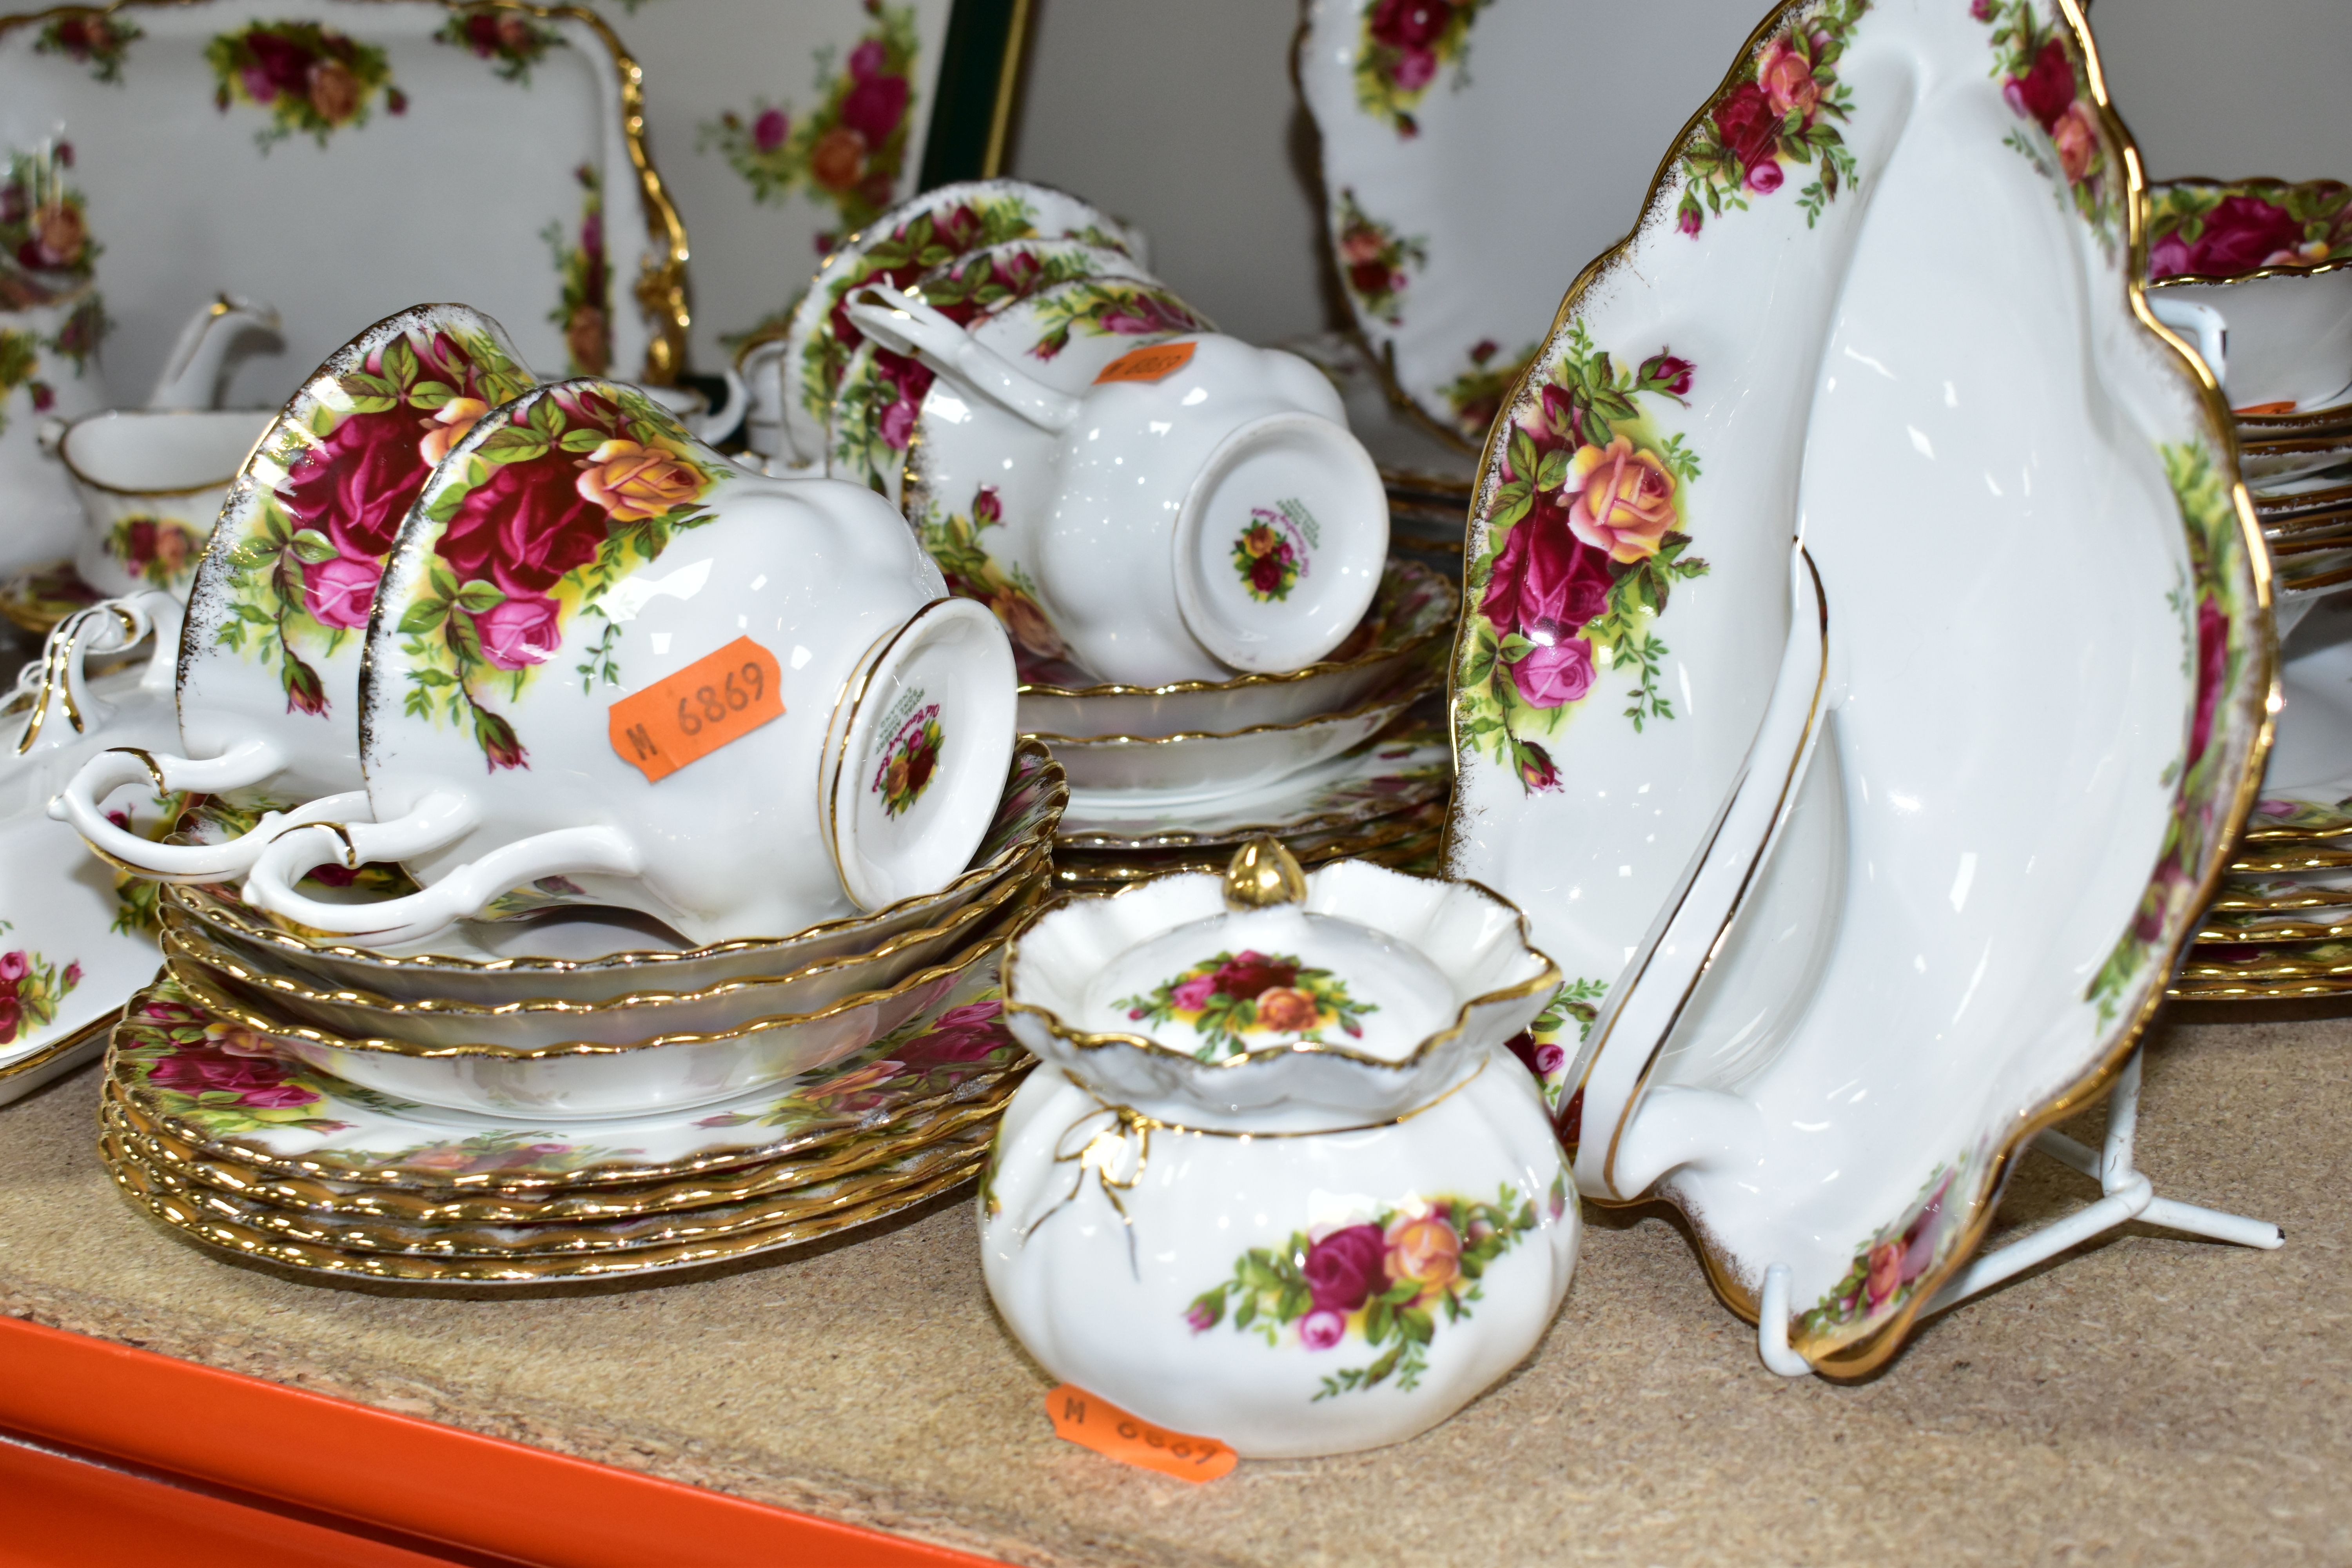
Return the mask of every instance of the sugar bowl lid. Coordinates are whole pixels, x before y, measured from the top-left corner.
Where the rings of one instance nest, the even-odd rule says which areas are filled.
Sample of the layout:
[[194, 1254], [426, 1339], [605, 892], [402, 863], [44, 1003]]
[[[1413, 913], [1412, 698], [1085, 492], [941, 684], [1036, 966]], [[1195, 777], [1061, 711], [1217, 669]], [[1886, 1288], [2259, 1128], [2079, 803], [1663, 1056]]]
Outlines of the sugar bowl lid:
[[1009, 946], [1003, 969], [1008, 1024], [1030, 1048], [1103, 1099], [1174, 1124], [1246, 1131], [1318, 1130], [1393, 1118], [1447, 1091], [1484, 1063], [1491, 1047], [1527, 1026], [1559, 982], [1558, 968], [1528, 944], [1520, 912], [1482, 886], [1415, 878], [1363, 861], [1339, 861], [1307, 875], [1279, 841], [1263, 835], [1242, 847], [1223, 876], [1195, 872], [1156, 879], [1112, 897], [1061, 901], [1036, 917]]

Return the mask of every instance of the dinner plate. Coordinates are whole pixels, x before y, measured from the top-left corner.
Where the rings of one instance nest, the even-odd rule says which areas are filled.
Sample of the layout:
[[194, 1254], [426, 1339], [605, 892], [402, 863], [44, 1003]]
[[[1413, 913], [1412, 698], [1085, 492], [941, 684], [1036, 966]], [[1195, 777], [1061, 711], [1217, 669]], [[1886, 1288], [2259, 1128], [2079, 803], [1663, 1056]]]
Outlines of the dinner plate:
[[539, 1223], [417, 1225], [372, 1216], [342, 1216], [282, 1209], [229, 1194], [175, 1173], [111, 1125], [105, 1133], [105, 1157], [119, 1173], [129, 1166], [152, 1194], [168, 1194], [198, 1216], [246, 1226], [275, 1238], [350, 1253], [404, 1259], [446, 1259], [475, 1267], [489, 1264], [519, 1268], [569, 1259], [624, 1257], [654, 1248], [722, 1244], [827, 1219], [947, 1173], [967, 1174], [992, 1135], [993, 1127], [983, 1122], [938, 1132], [929, 1126], [908, 1130], [891, 1157], [856, 1171], [751, 1200], [597, 1220]]
[[257, 1229], [247, 1214], [230, 1219], [218, 1211], [226, 1205], [199, 1205], [157, 1185], [141, 1165], [121, 1157], [110, 1138], [100, 1145], [117, 1185], [135, 1205], [168, 1227], [226, 1257], [269, 1264], [327, 1284], [357, 1278], [421, 1286], [538, 1286], [568, 1280], [604, 1280], [658, 1274], [772, 1253], [875, 1224], [971, 1182], [985, 1164], [986, 1142], [978, 1141], [953, 1160], [941, 1160], [934, 1151], [919, 1151], [903, 1162], [910, 1174], [906, 1182], [825, 1214], [722, 1237], [686, 1240], [617, 1251], [537, 1258], [504, 1257], [435, 1258], [353, 1251]]
[[[227, 0], [128, 0], [98, 15], [65, 8], [0, 16], [0, 144], [24, 150], [43, 135], [68, 140], [111, 319], [103, 365], [113, 402], [131, 406], [154, 379], [187, 316], [226, 289], [275, 304], [283, 321], [284, 356], [247, 361], [230, 385], [231, 405], [274, 405], [359, 327], [421, 300], [468, 300], [508, 325], [530, 363], [666, 379], [683, 344], [685, 238], [643, 144], [638, 71], [603, 19], [579, 9], [484, 5], [511, 41], [485, 54], [468, 41], [469, 13], [422, 0], [283, 0], [262, 13]], [[401, 205], [396, 195], [431, 189], [430, 210]]]
[[919, 1109], [895, 1110], [884, 1122], [846, 1131], [780, 1157], [709, 1174], [541, 1194], [425, 1191], [288, 1176], [227, 1160], [167, 1134], [124, 1100], [113, 1080], [105, 1080], [100, 1095], [102, 1121], [151, 1169], [276, 1210], [425, 1226], [465, 1225], [546, 1225], [612, 1220], [761, 1199], [868, 1171], [914, 1148], [995, 1118], [1026, 1073], [1017, 1065], [992, 1079], [970, 1080], [971, 1092], [941, 1097]]
[[310, 1068], [261, 1034], [206, 1011], [165, 973], [134, 996], [114, 1038], [108, 1074], [122, 1100], [162, 1132], [217, 1158], [278, 1175], [431, 1193], [544, 1194], [620, 1187], [735, 1170], [803, 1152], [848, 1131], [977, 1094], [1024, 1058], [1001, 1025], [992, 963], [937, 989], [928, 1005], [888, 1033], [795, 1080], [761, 1086], [714, 1104], [663, 1109], [624, 1117], [499, 1116], [437, 1109], [362, 1088]]
[[[1318, 132], [1326, 233], [1353, 322], [1397, 388], [1437, 429], [1475, 446], [1541, 339], [1565, 271], [1615, 240], [1637, 209], [1657, 151], [1674, 139], [1686, 106], [1706, 96], [1723, 59], [1756, 23], [1753, 0], [1659, 0], [1632, 8], [1570, 0], [1535, 5], [1310, 0], [1295, 48], [1296, 79]], [[1802, 140], [1843, 123], [1834, 89], [1800, 110]], [[1530, 186], [1531, 160], [1570, 159], [1575, 177], [1558, 190]], [[1786, 162], [1790, 200], [1822, 167]], [[1601, 68], [1594, 53], [1601, 42], [1623, 69]], [[1743, 200], [1736, 172], [1725, 199]]]
[[[1777, 9], [1667, 162], [1636, 238], [1579, 279], [1545, 366], [1616, 344], [1630, 361], [1663, 337], [1691, 367], [1695, 402], [1713, 363], [1779, 365], [1801, 442], [1776, 485], [1727, 485], [1740, 442], [1673, 411], [1633, 434], [1669, 475], [1669, 434], [1706, 465], [1695, 484], [1643, 487], [1716, 561], [1715, 497], [1771, 495], [1819, 566], [1836, 666], [1822, 700], [1831, 716], [1784, 832], [1629, 1095], [1607, 1107], [1568, 1094], [1580, 1186], [1604, 1202], [1663, 1196], [1685, 1210], [1718, 1290], [1751, 1317], [1770, 1266], [1790, 1270], [1790, 1342], [1820, 1371], [1860, 1376], [1895, 1353], [1919, 1310], [1981, 1239], [2015, 1149], [2106, 1085], [2158, 1002], [2253, 797], [2276, 683], [2259, 531], [2231, 461], [2229, 413], [2201, 365], [2152, 323], [2140, 295], [2136, 154], [2105, 101], [2089, 35], [2068, 0], [1938, 0], [1915, 7], [1790, 5]], [[1650, 916], [1599, 899], [1608, 858], [1680, 873], [1723, 792], [1652, 807], [1680, 860], [1640, 861], [1597, 797], [1579, 820], [1587, 858], [1548, 885], [1534, 823], [1570, 833], [1548, 790], [1512, 797], [1460, 689], [1511, 651], [1465, 635], [1455, 725], [1466, 742], [1454, 868], [1494, 867], [1570, 976], [1613, 973], [1595, 915], [1614, 909], [1632, 946]], [[1840, 126], [1857, 178], [1811, 222], [1784, 187], [1685, 229], [1694, 185], [1714, 177], [1708, 138], [1749, 89], [1790, 86], [1790, 58], [1811, 53], [1817, 89], [1827, 50], [1853, 107]], [[2100, 593], [2075, 600], [2062, 684], [2029, 629], [2038, 608], [2006, 575], [2020, 551], [2051, 572], [2097, 577]], [[1676, 754], [1656, 747], [1647, 773], [1609, 770], [1583, 714], [1549, 765], [1578, 794], [1622, 789], [1644, 805], [1676, 784]], [[1472, 543], [1517, 500], [1504, 485], [1547, 460], [1524, 425], [1540, 408], [1532, 384], [1490, 450]], [[1684, 658], [1708, 643], [1680, 590], [1659, 628]], [[1599, 464], [1564, 452], [1566, 487], [1596, 524], [1585, 484]], [[1770, 343], [1757, 318], [1786, 312], [1804, 323], [1795, 344]], [[1583, 373], [1554, 382], [1554, 407], [1609, 384]], [[1836, 287], [1833, 310], [1788, 285], [1827, 275]], [[1696, 668], [1694, 716], [1727, 686]], [[1777, 289], [1769, 313], [1743, 299], [1744, 280]], [[1640, 371], [1622, 399], [1654, 420]], [[1609, 517], [1657, 527], [1623, 501]]]

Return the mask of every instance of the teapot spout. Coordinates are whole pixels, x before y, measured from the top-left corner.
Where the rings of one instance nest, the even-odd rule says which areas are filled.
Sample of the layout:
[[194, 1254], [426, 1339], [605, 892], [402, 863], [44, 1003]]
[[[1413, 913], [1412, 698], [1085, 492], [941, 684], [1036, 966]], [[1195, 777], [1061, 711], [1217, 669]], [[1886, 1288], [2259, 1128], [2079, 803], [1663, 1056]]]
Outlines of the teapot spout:
[[219, 406], [229, 373], [264, 342], [271, 352], [283, 352], [282, 324], [275, 308], [224, 293], [196, 313], [184, 327], [146, 403], [150, 409], [206, 409]]

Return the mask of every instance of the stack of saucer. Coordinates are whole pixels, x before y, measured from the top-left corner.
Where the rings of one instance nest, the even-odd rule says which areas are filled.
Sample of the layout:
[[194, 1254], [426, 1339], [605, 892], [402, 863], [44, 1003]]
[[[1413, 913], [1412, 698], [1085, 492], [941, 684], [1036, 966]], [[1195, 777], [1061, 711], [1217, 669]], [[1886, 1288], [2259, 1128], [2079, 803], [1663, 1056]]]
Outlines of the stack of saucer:
[[1355, 856], [1412, 870], [1432, 870], [1454, 776], [1443, 706], [1443, 673], [1458, 612], [1458, 591], [1432, 567], [1392, 557], [1370, 613], [1333, 657], [1295, 672], [1151, 687], [1052, 683], [1053, 669], [1024, 667], [1019, 721], [1025, 734], [1048, 743], [1069, 774], [1072, 796], [1056, 841], [1055, 883], [1065, 890], [1106, 891], [1165, 871], [1220, 869], [1239, 844], [1261, 833], [1275, 836], [1306, 866]]
[[2339, 595], [2281, 602], [2283, 699], [2263, 785], [2232, 860], [2172, 988], [2175, 997], [2218, 1000], [2285, 999], [2352, 994], [2352, 599]]
[[[131, 1005], [107, 1058], [102, 1151], [121, 1189], [154, 1218], [205, 1245], [311, 1274], [471, 1287], [636, 1275], [765, 1253], [877, 1221], [976, 1176], [998, 1111], [1028, 1062], [999, 1021], [997, 963], [1006, 932], [1045, 891], [1066, 786], [1045, 747], [1020, 745], [995, 818], [969, 870], [940, 891], [782, 937], [684, 949], [636, 916], [570, 905], [508, 921], [469, 921], [423, 944], [364, 949], [272, 919], [219, 883], [164, 889], [165, 969]], [[313, 894], [358, 900], [402, 891], [397, 873], [373, 869]]]
[[2273, 564], [2284, 699], [2261, 798], [2171, 993], [2175, 997], [2231, 1000], [2305, 997], [2352, 992], [2352, 608], [2339, 594], [2352, 580], [2352, 187], [2333, 182], [2258, 180], [2169, 182], [2150, 187], [2147, 210], [2152, 307], [2209, 361], [2233, 404], [2242, 468]]

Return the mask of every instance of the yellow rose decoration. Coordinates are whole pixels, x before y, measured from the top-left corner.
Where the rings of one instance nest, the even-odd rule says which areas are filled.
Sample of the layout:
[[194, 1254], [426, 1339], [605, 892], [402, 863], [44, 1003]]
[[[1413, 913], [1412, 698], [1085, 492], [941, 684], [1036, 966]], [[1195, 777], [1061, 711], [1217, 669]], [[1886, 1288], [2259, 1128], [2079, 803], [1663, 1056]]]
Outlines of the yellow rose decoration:
[[703, 482], [699, 470], [667, 450], [618, 438], [605, 441], [589, 454], [576, 485], [580, 495], [607, 510], [618, 521], [636, 521], [659, 517], [699, 496]]

